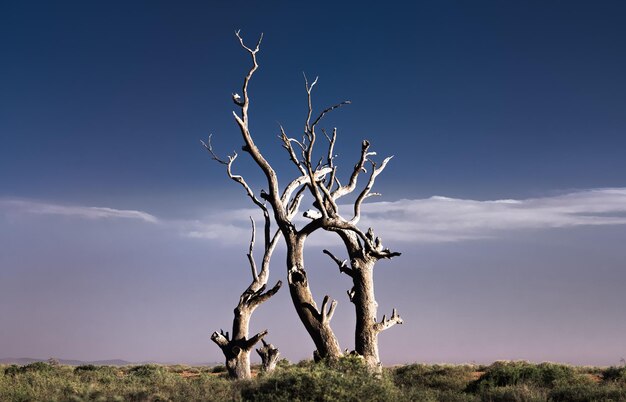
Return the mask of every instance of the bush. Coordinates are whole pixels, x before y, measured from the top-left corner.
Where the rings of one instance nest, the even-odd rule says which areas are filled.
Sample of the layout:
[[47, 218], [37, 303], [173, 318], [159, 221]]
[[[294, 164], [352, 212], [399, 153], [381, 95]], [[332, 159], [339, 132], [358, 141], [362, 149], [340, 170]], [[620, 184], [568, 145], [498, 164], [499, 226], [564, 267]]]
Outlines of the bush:
[[213, 367], [212, 366], [211, 373], [216, 373], [214, 374], [221, 373], [225, 373], [227, 370], [225, 365], [217, 365]]
[[128, 371], [128, 374], [136, 377], [143, 378], [151, 378], [157, 376], [162, 376], [168, 371], [162, 366], [154, 364], [147, 364], [145, 365], [140, 365], [131, 367]]
[[484, 389], [480, 394], [481, 401], [500, 402], [545, 402], [547, 392], [539, 388], [531, 387], [527, 385], [509, 385], [507, 386]]
[[474, 371], [475, 367], [468, 365], [459, 366], [447, 365], [434, 365], [414, 364], [396, 368], [393, 372], [393, 380], [396, 385], [402, 389], [419, 388], [429, 388], [444, 391], [460, 391], [464, 390]]
[[626, 383], [626, 366], [616, 367], [612, 366], [602, 371], [601, 374], [603, 381], [608, 382], [619, 382]]
[[74, 368], [74, 372], [76, 373], [87, 372], [97, 371], [99, 368], [99, 367], [92, 364], [87, 364], [89, 365], [81, 365]]
[[606, 385], [602, 386], [592, 383], [588, 383], [586, 384], [564, 384], [553, 389], [548, 396], [550, 401], [559, 402], [581, 402], [600, 401], [607, 402], [612, 401], [617, 402], [626, 400], [626, 388], [614, 385]]
[[571, 383], [580, 380], [581, 376], [577, 374], [572, 367], [564, 365], [549, 363], [544, 363], [537, 365], [526, 362], [496, 362], [487, 368], [484, 374], [477, 380], [470, 383], [466, 390], [470, 392], [477, 392], [497, 387], [503, 387], [521, 385], [525, 385], [535, 387], [552, 387], [558, 383]]
[[259, 378], [253, 382], [248, 382], [246, 388], [242, 389], [241, 394], [244, 400], [257, 401], [381, 401], [398, 400], [401, 396], [387, 376], [378, 377], [370, 374], [360, 358], [345, 357], [336, 362], [322, 362], [315, 364], [306, 364], [277, 369], [273, 373]]

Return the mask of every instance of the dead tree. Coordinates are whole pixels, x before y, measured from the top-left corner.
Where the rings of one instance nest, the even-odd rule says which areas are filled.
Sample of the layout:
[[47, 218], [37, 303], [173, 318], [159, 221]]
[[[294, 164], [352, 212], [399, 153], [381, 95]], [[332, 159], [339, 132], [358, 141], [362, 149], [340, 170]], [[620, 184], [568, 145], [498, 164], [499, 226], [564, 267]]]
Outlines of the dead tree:
[[[265, 244], [265, 248], [261, 271], [258, 273], [253, 253], [255, 238], [255, 225], [252, 219], [252, 235], [247, 256], [249, 261], [252, 275], [252, 282], [242, 294], [234, 311], [234, 317], [231, 338], [228, 333], [221, 330], [212, 334], [211, 339], [221, 348], [226, 360], [226, 366], [230, 377], [234, 379], [244, 379], [251, 378], [250, 365], [250, 353], [253, 348], [269, 331], [265, 330], [248, 339], [250, 317], [257, 307], [275, 294], [283, 284], [279, 280], [274, 287], [266, 291], [266, 286], [269, 274], [269, 263], [278, 239], [278, 234], [274, 235], [271, 241]], [[266, 228], [269, 228], [269, 220], [266, 220]]]
[[[238, 126], [244, 143], [242, 150], [248, 153], [266, 177], [268, 190], [260, 192], [260, 198], [269, 204], [273, 213], [274, 220], [285, 241], [287, 254], [286, 262], [287, 268], [287, 277], [291, 298], [298, 315], [314, 343], [316, 348], [314, 355], [317, 359], [323, 358], [336, 359], [342, 355], [339, 343], [330, 325], [337, 303], [328, 296], [324, 297], [321, 308], [318, 308], [309, 286], [304, 261], [304, 247], [307, 237], [315, 230], [321, 227], [316, 224], [310, 224], [298, 230], [292, 221], [299, 208], [306, 187], [315, 188], [310, 184], [323, 179], [331, 172], [331, 168], [318, 166], [300, 169], [301, 175], [290, 181], [281, 191], [277, 174], [255, 143], [249, 128], [248, 110], [250, 101], [248, 93], [248, 85], [254, 73], [258, 68], [257, 55], [262, 38], [262, 34], [254, 49], [247, 47], [237, 31], [236, 35], [242, 47], [251, 57], [252, 65], [244, 79], [242, 89], [242, 95], [233, 94], [232, 100], [240, 110], [240, 114], [232, 112]], [[236, 152], [228, 161], [219, 161], [227, 164], [229, 176], [244, 187], [247, 194], [257, 206], [263, 210], [264, 215], [269, 214], [266, 206], [253, 193], [243, 177], [233, 174], [230, 167], [237, 156]], [[210, 144], [203, 143], [217, 161]]]
[[[328, 143], [325, 167], [331, 170], [328, 179], [324, 178], [310, 180], [309, 188], [315, 200], [314, 205], [317, 211], [304, 214], [312, 220], [308, 226], [312, 229], [320, 227], [325, 230], [336, 232], [341, 238], [347, 251], [350, 263], [343, 261], [336, 257], [328, 250], [324, 250], [339, 266], [340, 272], [349, 276], [353, 282], [353, 287], [348, 293], [349, 298], [355, 307], [356, 318], [355, 339], [355, 352], [364, 357], [366, 364], [377, 372], [381, 367], [378, 348], [378, 333], [396, 324], [401, 324], [402, 320], [394, 308], [389, 320], [385, 315], [380, 322], [377, 317], [377, 303], [375, 298], [373, 272], [376, 262], [382, 259], [389, 259], [401, 254], [383, 247], [380, 237], [375, 236], [371, 227], [365, 233], [359, 229], [357, 225], [361, 217], [362, 204], [367, 198], [381, 194], [371, 192], [377, 177], [385, 168], [391, 157], [386, 158], [379, 166], [371, 157], [377, 154], [370, 151], [370, 142], [363, 141], [359, 160], [356, 164], [346, 184], [342, 185], [338, 178], [334, 149], [337, 137], [337, 130], [333, 129], [332, 136], [323, 131]], [[305, 125], [306, 141], [299, 142], [293, 138], [289, 138], [283, 130], [281, 137], [284, 145], [297, 168], [306, 172], [312, 172], [312, 151], [317, 138], [316, 125], [324, 114], [348, 102], [343, 102], [324, 110], [316, 120], [311, 123], [312, 108], [311, 93], [317, 79], [310, 85], [305, 81], [309, 108], [308, 117]], [[360, 175], [367, 172], [368, 163], [371, 169], [364, 188], [359, 192], [352, 206], [352, 217], [348, 219], [341, 216], [338, 200], [356, 190]], [[292, 144], [297, 144], [301, 151], [302, 157], [298, 160], [295, 148]]]
[[262, 340], [263, 346], [256, 350], [261, 358], [262, 362], [262, 370], [265, 372], [270, 372], [274, 370], [277, 364], [278, 360], [280, 354], [278, 349], [271, 344], [267, 343], [263, 338]]
[[[337, 358], [342, 354], [330, 324], [337, 302], [325, 296], [320, 310], [316, 305], [308, 285], [303, 253], [306, 239], [315, 231], [321, 229], [338, 233], [345, 246], [350, 262], [340, 260], [331, 253], [325, 250], [339, 266], [340, 271], [352, 278], [353, 286], [348, 294], [356, 312], [355, 351], [364, 358], [369, 367], [379, 371], [378, 334], [384, 330], [403, 321], [394, 309], [389, 320], [384, 315], [380, 322], [377, 317], [377, 304], [374, 294], [373, 270], [377, 261], [401, 255], [383, 247], [380, 238], [376, 236], [371, 228], [364, 232], [357, 225], [361, 216], [361, 208], [365, 199], [379, 194], [371, 192], [376, 178], [385, 168], [391, 157], [387, 158], [378, 166], [371, 158], [377, 154], [369, 151], [370, 145], [368, 141], [363, 141], [359, 159], [344, 186], [340, 182], [333, 152], [338, 132], [333, 130], [332, 136], [321, 130], [328, 141], [328, 151], [317, 163], [314, 148], [318, 138], [317, 126], [326, 114], [350, 102], [344, 101], [325, 109], [314, 119], [311, 93], [318, 79], [309, 84], [305, 76], [305, 89], [307, 94], [308, 108], [302, 140], [288, 136], [284, 128], [280, 127], [280, 138], [289, 158], [297, 168], [300, 176], [293, 180], [280, 192], [277, 174], [256, 145], [248, 126], [248, 109], [249, 105], [248, 84], [258, 66], [256, 57], [262, 37], [254, 49], [247, 47], [237, 31], [237, 36], [241, 45], [251, 56], [252, 66], [244, 79], [242, 95], [234, 94], [233, 101], [241, 110], [241, 114], [233, 113], [244, 142], [243, 150], [249, 154], [266, 177], [269, 191], [261, 193], [260, 197], [270, 205], [276, 223], [285, 240], [287, 251], [287, 277], [293, 303], [300, 318], [316, 346], [315, 358]], [[360, 175], [367, 174], [368, 163], [372, 167], [364, 187], [358, 194], [352, 206], [352, 216], [348, 220], [340, 214], [338, 200], [343, 197], [356, 191]], [[303, 214], [312, 221], [298, 230], [291, 219], [297, 212], [306, 188], [314, 199], [313, 208]], [[267, 214], [264, 204], [256, 199], [241, 176], [234, 176], [230, 169], [236, 154], [228, 161], [229, 176], [243, 185], [250, 197]], [[213, 154], [210, 143], [206, 147]]]
[[[341, 261], [328, 250], [324, 250], [339, 266], [339, 270], [350, 277], [354, 285], [348, 293], [349, 298], [355, 307], [356, 318], [355, 339], [355, 352], [364, 357], [367, 366], [376, 371], [380, 371], [381, 367], [378, 348], [378, 334], [392, 326], [403, 322], [394, 308], [389, 320], [385, 315], [380, 322], [377, 317], [377, 303], [375, 299], [373, 272], [376, 262], [382, 259], [390, 259], [401, 254], [383, 247], [380, 237], [375, 236], [372, 227], [363, 233], [357, 225], [361, 217], [361, 206], [367, 198], [380, 195], [371, 191], [377, 177], [385, 168], [392, 157], [385, 158], [379, 166], [372, 158], [377, 152], [370, 152], [370, 143], [365, 140], [362, 144], [360, 157], [349, 178], [347, 184], [343, 185], [339, 181], [334, 152], [337, 135], [335, 128], [330, 136], [323, 129], [322, 131], [328, 142], [328, 148], [325, 156], [326, 162], [322, 165], [323, 157], [314, 168], [313, 161], [313, 149], [317, 139], [316, 127], [325, 114], [350, 102], [342, 102], [323, 110], [315, 120], [311, 119], [313, 113], [311, 92], [317, 82], [317, 78], [310, 85], [304, 77], [308, 103], [308, 112], [304, 129], [305, 134], [302, 141], [288, 137], [281, 126], [281, 139], [293, 162], [300, 172], [309, 176], [308, 187], [315, 201], [313, 205], [316, 211], [307, 211], [304, 216], [312, 220], [301, 232], [311, 232], [319, 228], [337, 233], [342, 239], [348, 254], [350, 264], [346, 261]], [[367, 164], [372, 165], [366, 184], [358, 194], [352, 206], [352, 218], [346, 219], [341, 215], [338, 200], [356, 190], [359, 177], [362, 173], [367, 174]], [[330, 174], [317, 177], [313, 173], [321, 169], [330, 169]]]

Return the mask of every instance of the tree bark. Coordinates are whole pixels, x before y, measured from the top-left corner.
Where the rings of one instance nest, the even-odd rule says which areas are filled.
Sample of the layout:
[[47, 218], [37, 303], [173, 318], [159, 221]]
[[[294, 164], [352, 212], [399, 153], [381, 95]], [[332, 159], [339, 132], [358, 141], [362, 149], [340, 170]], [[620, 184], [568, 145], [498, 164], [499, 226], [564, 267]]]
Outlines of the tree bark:
[[[402, 320], [394, 309], [390, 320], [383, 316], [382, 321], [378, 322], [377, 317], [378, 304], [375, 298], [373, 273], [375, 265], [380, 258], [370, 253], [365, 249], [354, 232], [342, 230], [338, 231], [338, 235], [342, 238], [350, 259], [350, 268], [346, 261], [342, 262], [325, 249], [325, 251], [339, 266], [341, 271], [352, 278], [353, 286], [348, 293], [350, 300], [355, 306], [356, 321], [355, 330], [355, 352], [363, 357], [366, 364], [371, 371], [379, 373], [382, 371], [382, 364], [379, 357], [378, 336], [380, 332], [396, 324], [402, 324]], [[373, 237], [370, 230], [368, 234]]]
[[274, 345], [267, 343], [263, 338], [262, 342], [264, 346], [256, 350], [261, 358], [262, 362], [262, 370], [267, 373], [272, 372], [275, 368], [277, 364], [278, 360], [280, 354], [278, 349], [273, 346]]
[[[341, 356], [341, 350], [337, 340], [330, 326], [330, 321], [337, 302], [333, 301], [327, 312], [325, 308], [329, 297], [326, 297], [322, 309], [318, 311], [307, 281], [302, 250], [306, 236], [299, 236], [291, 220], [297, 211], [301, 195], [299, 191], [291, 201], [290, 196], [293, 189], [289, 184], [281, 196], [277, 174], [258, 148], [249, 129], [249, 120], [248, 111], [250, 99], [248, 93], [249, 82], [259, 65], [256, 56], [259, 50], [262, 39], [262, 34], [254, 49], [246, 46], [238, 30], [236, 34], [242, 47], [248, 52], [251, 58], [252, 65], [244, 78], [241, 96], [233, 94], [233, 100], [240, 109], [241, 114], [232, 113], [240, 130], [244, 143], [243, 150], [248, 153], [263, 173], [267, 179], [268, 193], [262, 192], [260, 196], [271, 205], [276, 223], [283, 235], [287, 248], [287, 264], [289, 288], [293, 303], [299, 316], [316, 347], [316, 355], [325, 358], [336, 358]], [[304, 181], [297, 179], [291, 182], [296, 183], [295, 187], [299, 187], [309, 181], [309, 187], [315, 189], [314, 182], [322, 172], [311, 167], [311, 153], [309, 149], [307, 169], [300, 167], [300, 171], [306, 176]], [[252, 196], [256, 205], [266, 211], [265, 206]], [[234, 179], [244, 185], [244, 179], [239, 176]], [[251, 192], [246, 183], [246, 190], [250, 196]], [[310, 105], [310, 89], [307, 84]], [[310, 148], [315, 140], [311, 139]], [[309, 106], [309, 120], [311, 114]], [[291, 156], [295, 155], [292, 149]]]
[[213, 333], [211, 338], [221, 349], [225, 357], [225, 364], [230, 378], [235, 379], [246, 379], [251, 378], [250, 363], [250, 353], [254, 346], [268, 333], [267, 329], [248, 339], [250, 318], [256, 307], [276, 293], [281, 285], [280, 281], [271, 289], [263, 294], [264, 286], [258, 291], [252, 294], [243, 292], [238, 305], [234, 310], [233, 329], [232, 338], [229, 338], [229, 334], [222, 331]]
[[300, 319], [315, 345], [316, 349], [314, 355], [315, 360], [326, 359], [335, 360], [343, 355], [337, 339], [330, 325], [336, 302], [332, 301], [327, 310], [328, 295], [319, 311], [309, 286], [306, 271], [304, 267], [304, 237], [291, 237], [287, 243], [288, 284], [293, 304]]

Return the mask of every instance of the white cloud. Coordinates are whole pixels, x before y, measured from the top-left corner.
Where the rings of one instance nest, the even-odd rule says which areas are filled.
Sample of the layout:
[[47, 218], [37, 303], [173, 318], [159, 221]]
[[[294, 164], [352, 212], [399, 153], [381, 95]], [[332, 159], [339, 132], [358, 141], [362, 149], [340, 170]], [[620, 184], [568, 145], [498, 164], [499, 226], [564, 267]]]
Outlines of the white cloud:
[[365, 206], [362, 221], [363, 226], [371, 226], [387, 240], [414, 242], [431, 242], [454, 241], [490, 237], [502, 232], [525, 229], [538, 229], [559, 228], [590, 225], [607, 225], [626, 224], [626, 189], [595, 189], [575, 192], [557, 196], [517, 200], [513, 199], [482, 201], [436, 197], [425, 199], [370, 203]]
[[[595, 225], [617, 225], [626, 224], [626, 188], [611, 188], [578, 191], [555, 196], [517, 200], [513, 199], [490, 200], [484, 201], [434, 196], [426, 199], [402, 200], [391, 202], [373, 202], [364, 204], [360, 228], [372, 227], [386, 241], [418, 243], [431, 242], [450, 242], [493, 237], [502, 233], [527, 229], [545, 229]], [[222, 244], [247, 244], [251, 233], [248, 217], [252, 216], [256, 220], [258, 231], [262, 230], [263, 220], [259, 210], [254, 208], [215, 211], [202, 219], [181, 221], [163, 220], [143, 211], [114, 209], [102, 207], [68, 206], [32, 201], [0, 199], [0, 209], [35, 214], [64, 215], [90, 219], [108, 219], [112, 218], [135, 219], [147, 222], [168, 225], [175, 231], [186, 237], [216, 241]], [[310, 244], [321, 245], [333, 244], [336, 239], [332, 234], [315, 235], [310, 240]], [[299, 216], [294, 222], [301, 228], [308, 220]]]
[[136, 219], [156, 224], [159, 220], [154, 216], [143, 211], [131, 210], [123, 210], [104, 207], [70, 206], [40, 202], [23, 200], [0, 199], [0, 208], [4, 210], [33, 214], [50, 215], [58, 215], [71, 216], [88, 219], [108, 219], [112, 218], [131, 219]]

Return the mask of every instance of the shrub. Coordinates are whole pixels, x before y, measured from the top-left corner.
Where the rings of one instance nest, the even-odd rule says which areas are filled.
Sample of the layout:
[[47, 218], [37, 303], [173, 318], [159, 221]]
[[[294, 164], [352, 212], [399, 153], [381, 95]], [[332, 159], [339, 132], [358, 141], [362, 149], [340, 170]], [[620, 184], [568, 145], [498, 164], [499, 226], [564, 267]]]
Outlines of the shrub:
[[465, 365], [461, 366], [445, 365], [432, 365], [414, 364], [396, 368], [393, 372], [393, 380], [396, 385], [402, 389], [417, 388], [429, 388], [443, 391], [447, 390], [462, 391], [466, 386], [471, 377], [471, 374], [474, 370], [474, 366]]
[[483, 389], [480, 395], [481, 401], [500, 402], [545, 402], [547, 391], [526, 385], [509, 385], [500, 387]]
[[602, 371], [601, 374], [603, 381], [608, 382], [621, 382], [626, 383], [626, 366], [616, 367], [612, 366]]
[[552, 387], [558, 383], [567, 383], [577, 381], [580, 377], [571, 366], [548, 363], [544, 363], [536, 365], [526, 362], [496, 362], [487, 368], [484, 374], [477, 380], [470, 383], [466, 389], [470, 392], [476, 392], [491, 388], [520, 385], [524, 384], [529, 386], [542, 387]]
[[584, 402], [599, 401], [608, 402], [612, 401], [617, 402], [626, 400], [626, 388], [617, 386], [613, 384], [601, 386], [593, 383], [585, 384], [563, 384], [550, 391], [548, 396], [550, 401], [559, 402]]
[[96, 371], [100, 368], [99, 367], [92, 364], [89, 364], [85, 365], [81, 365], [74, 368], [74, 372], [76, 373], [87, 372]]
[[19, 373], [20, 373], [20, 368], [18, 365], [14, 364], [11, 365], [5, 368], [4, 373], [4, 375], [9, 376], [14, 376]]
[[225, 365], [215, 365], [217, 366], [212, 367], [211, 372], [214, 373], [225, 373], [227, 370]]
[[247, 383], [247, 387], [241, 390], [241, 395], [244, 400], [257, 401], [379, 401], [399, 400], [400, 396], [393, 384], [386, 376], [378, 377], [371, 375], [360, 359], [345, 357], [336, 362], [322, 362], [315, 364], [300, 365], [277, 369], [273, 373], [259, 378], [255, 381]]
[[136, 377], [144, 378], [148, 378], [162, 375], [166, 373], [166, 369], [162, 366], [154, 364], [146, 364], [144, 365], [140, 365], [131, 367], [128, 371], [128, 375], [129, 374]]

